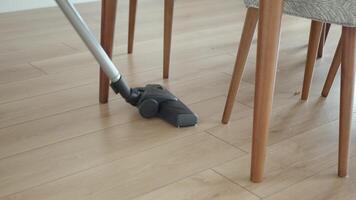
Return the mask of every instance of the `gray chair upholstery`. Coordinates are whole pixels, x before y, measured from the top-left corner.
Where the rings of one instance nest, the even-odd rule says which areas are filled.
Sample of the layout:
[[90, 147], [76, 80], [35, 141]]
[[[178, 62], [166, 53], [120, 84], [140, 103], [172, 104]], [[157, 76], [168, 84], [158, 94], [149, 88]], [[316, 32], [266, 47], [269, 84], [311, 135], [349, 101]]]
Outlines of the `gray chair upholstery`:
[[[284, 13], [291, 15], [296, 16], [307, 18], [319, 21], [328, 23], [337, 24], [349, 27], [356, 27], [356, 0], [284, 0]], [[258, 8], [259, 0], [244, 0], [247, 7], [251, 7]]]

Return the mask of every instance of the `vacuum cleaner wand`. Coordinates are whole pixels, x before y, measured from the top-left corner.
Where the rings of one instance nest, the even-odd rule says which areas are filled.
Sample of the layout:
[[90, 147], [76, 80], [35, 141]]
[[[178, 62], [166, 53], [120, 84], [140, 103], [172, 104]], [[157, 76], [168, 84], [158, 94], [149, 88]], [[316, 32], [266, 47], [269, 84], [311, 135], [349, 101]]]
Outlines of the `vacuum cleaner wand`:
[[129, 103], [134, 106], [138, 107], [141, 115], [146, 118], [159, 117], [177, 127], [187, 127], [196, 125], [198, 121], [197, 115], [195, 114], [174, 95], [160, 85], [150, 85], [140, 88], [130, 88], [120, 73], [95, 37], [70, 0], [55, 0], [67, 18], [80, 36], [100, 65], [104, 72], [109, 78], [111, 81], [111, 86], [117, 95], [118, 93]]

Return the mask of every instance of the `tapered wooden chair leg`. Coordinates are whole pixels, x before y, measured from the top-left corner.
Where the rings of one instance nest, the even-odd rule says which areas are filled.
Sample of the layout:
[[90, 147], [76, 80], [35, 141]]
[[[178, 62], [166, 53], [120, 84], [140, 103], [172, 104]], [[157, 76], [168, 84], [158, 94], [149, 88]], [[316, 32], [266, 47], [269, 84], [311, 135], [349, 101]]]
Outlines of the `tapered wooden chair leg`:
[[[112, 57], [113, 48], [114, 36], [115, 24], [116, 18], [116, 14], [117, 0], [102, 0], [102, 8], [101, 29], [101, 44], [104, 49], [110, 58]], [[99, 99], [100, 103], [107, 103], [108, 101], [109, 87], [109, 79], [105, 74], [100, 68], [100, 80], [99, 95]]]
[[338, 70], [341, 64], [342, 52], [342, 42], [340, 38], [340, 40], [336, 50], [333, 60], [328, 73], [327, 78], [324, 85], [322, 92], [322, 96], [325, 97], [327, 97], [329, 93], [335, 78]]
[[246, 16], [243, 30], [240, 42], [236, 59], [234, 71], [232, 77], [228, 94], [225, 106], [224, 115], [223, 113], [222, 123], [227, 124], [229, 121], [233, 107], [235, 98], [237, 93], [243, 72], [246, 62], [252, 41], [253, 37], [256, 27], [258, 19], [258, 9], [254, 8], [248, 8]]
[[169, 78], [170, 57], [171, 51], [172, 30], [173, 20], [174, 0], [164, 0], [164, 36], [163, 63], [163, 78], [165, 79]]
[[323, 26], [322, 22], [315, 21], [313, 20], [311, 24], [311, 26], [309, 42], [306, 65], [304, 76], [303, 86], [301, 99], [303, 100], [307, 100], [309, 95], [309, 92], [311, 84], [314, 68], [315, 63], [317, 56], [318, 49], [322, 31]]
[[331, 24], [327, 23], [324, 23], [323, 26], [320, 42], [319, 41], [318, 56], [316, 57], [321, 58], [322, 58], [324, 50], [324, 48], [327, 38], [330, 28]]
[[325, 41], [327, 38], [330, 30], [331, 24], [330, 23], [326, 23], [325, 27], [326, 25], [325, 30]]
[[134, 40], [135, 30], [136, 16], [137, 4], [137, 0], [130, 0], [129, 7], [129, 15], [128, 38], [128, 52], [130, 55], [133, 51]]
[[317, 58], [322, 58], [324, 50], [324, 46], [326, 41], [326, 25], [327, 24], [323, 23], [322, 31], [320, 40], [318, 50]]
[[256, 78], [255, 88], [254, 107], [253, 132], [252, 145], [251, 172], [251, 181], [256, 182], [261, 182], [263, 178], [266, 155], [270, 117], [273, 101], [273, 94], [275, 82], [280, 35], [280, 30], [283, 7], [283, 0], [274, 0], [272, 5], [267, 1], [260, 1], [259, 16], [258, 40], [257, 49]]
[[352, 121], [353, 103], [354, 92], [356, 61], [356, 55], [355, 57], [356, 49], [356, 28], [343, 27], [342, 35], [343, 39], [342, 50], [341, 78], [340, 110], [339, 129], [339, 165], [338, 174], [341, 178], [347, 176], [348, 169], [349, 151], [350, 137]]

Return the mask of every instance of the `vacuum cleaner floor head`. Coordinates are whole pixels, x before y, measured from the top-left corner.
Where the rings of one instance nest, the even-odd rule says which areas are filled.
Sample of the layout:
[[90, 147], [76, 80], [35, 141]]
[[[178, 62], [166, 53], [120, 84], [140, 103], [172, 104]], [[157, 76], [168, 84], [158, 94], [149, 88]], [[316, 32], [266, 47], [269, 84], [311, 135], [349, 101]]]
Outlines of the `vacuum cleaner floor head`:
[[192, 112], [189, 108], [176, 97], [166, 89], [160, 85], [150, 84], [143, 88], [139, 88], [135, 91], [140, 91], [142, 92], [136, 106], [138, 107], [141, 115], [146, 118], [159, 117], [171, 124], [177, 127], [187, 127], [196, 125], [198, 122], [198, 118], [196, 114]]

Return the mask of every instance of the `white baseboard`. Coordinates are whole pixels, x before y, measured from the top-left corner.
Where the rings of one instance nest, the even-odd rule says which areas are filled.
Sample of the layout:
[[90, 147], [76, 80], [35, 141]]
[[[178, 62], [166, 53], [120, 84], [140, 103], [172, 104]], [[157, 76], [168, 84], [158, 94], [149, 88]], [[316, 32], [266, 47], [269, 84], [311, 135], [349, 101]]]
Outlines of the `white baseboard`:
[[[15, 11], [32, 9], [39, 8], [47, 7], [51, 7], [56, 5], [54, 0], [0, 0], [0, 13], [9, 12]], [[73, 2], [79, 3], [83, 2], [98, 1], [96, 0], [73, 0]]]

